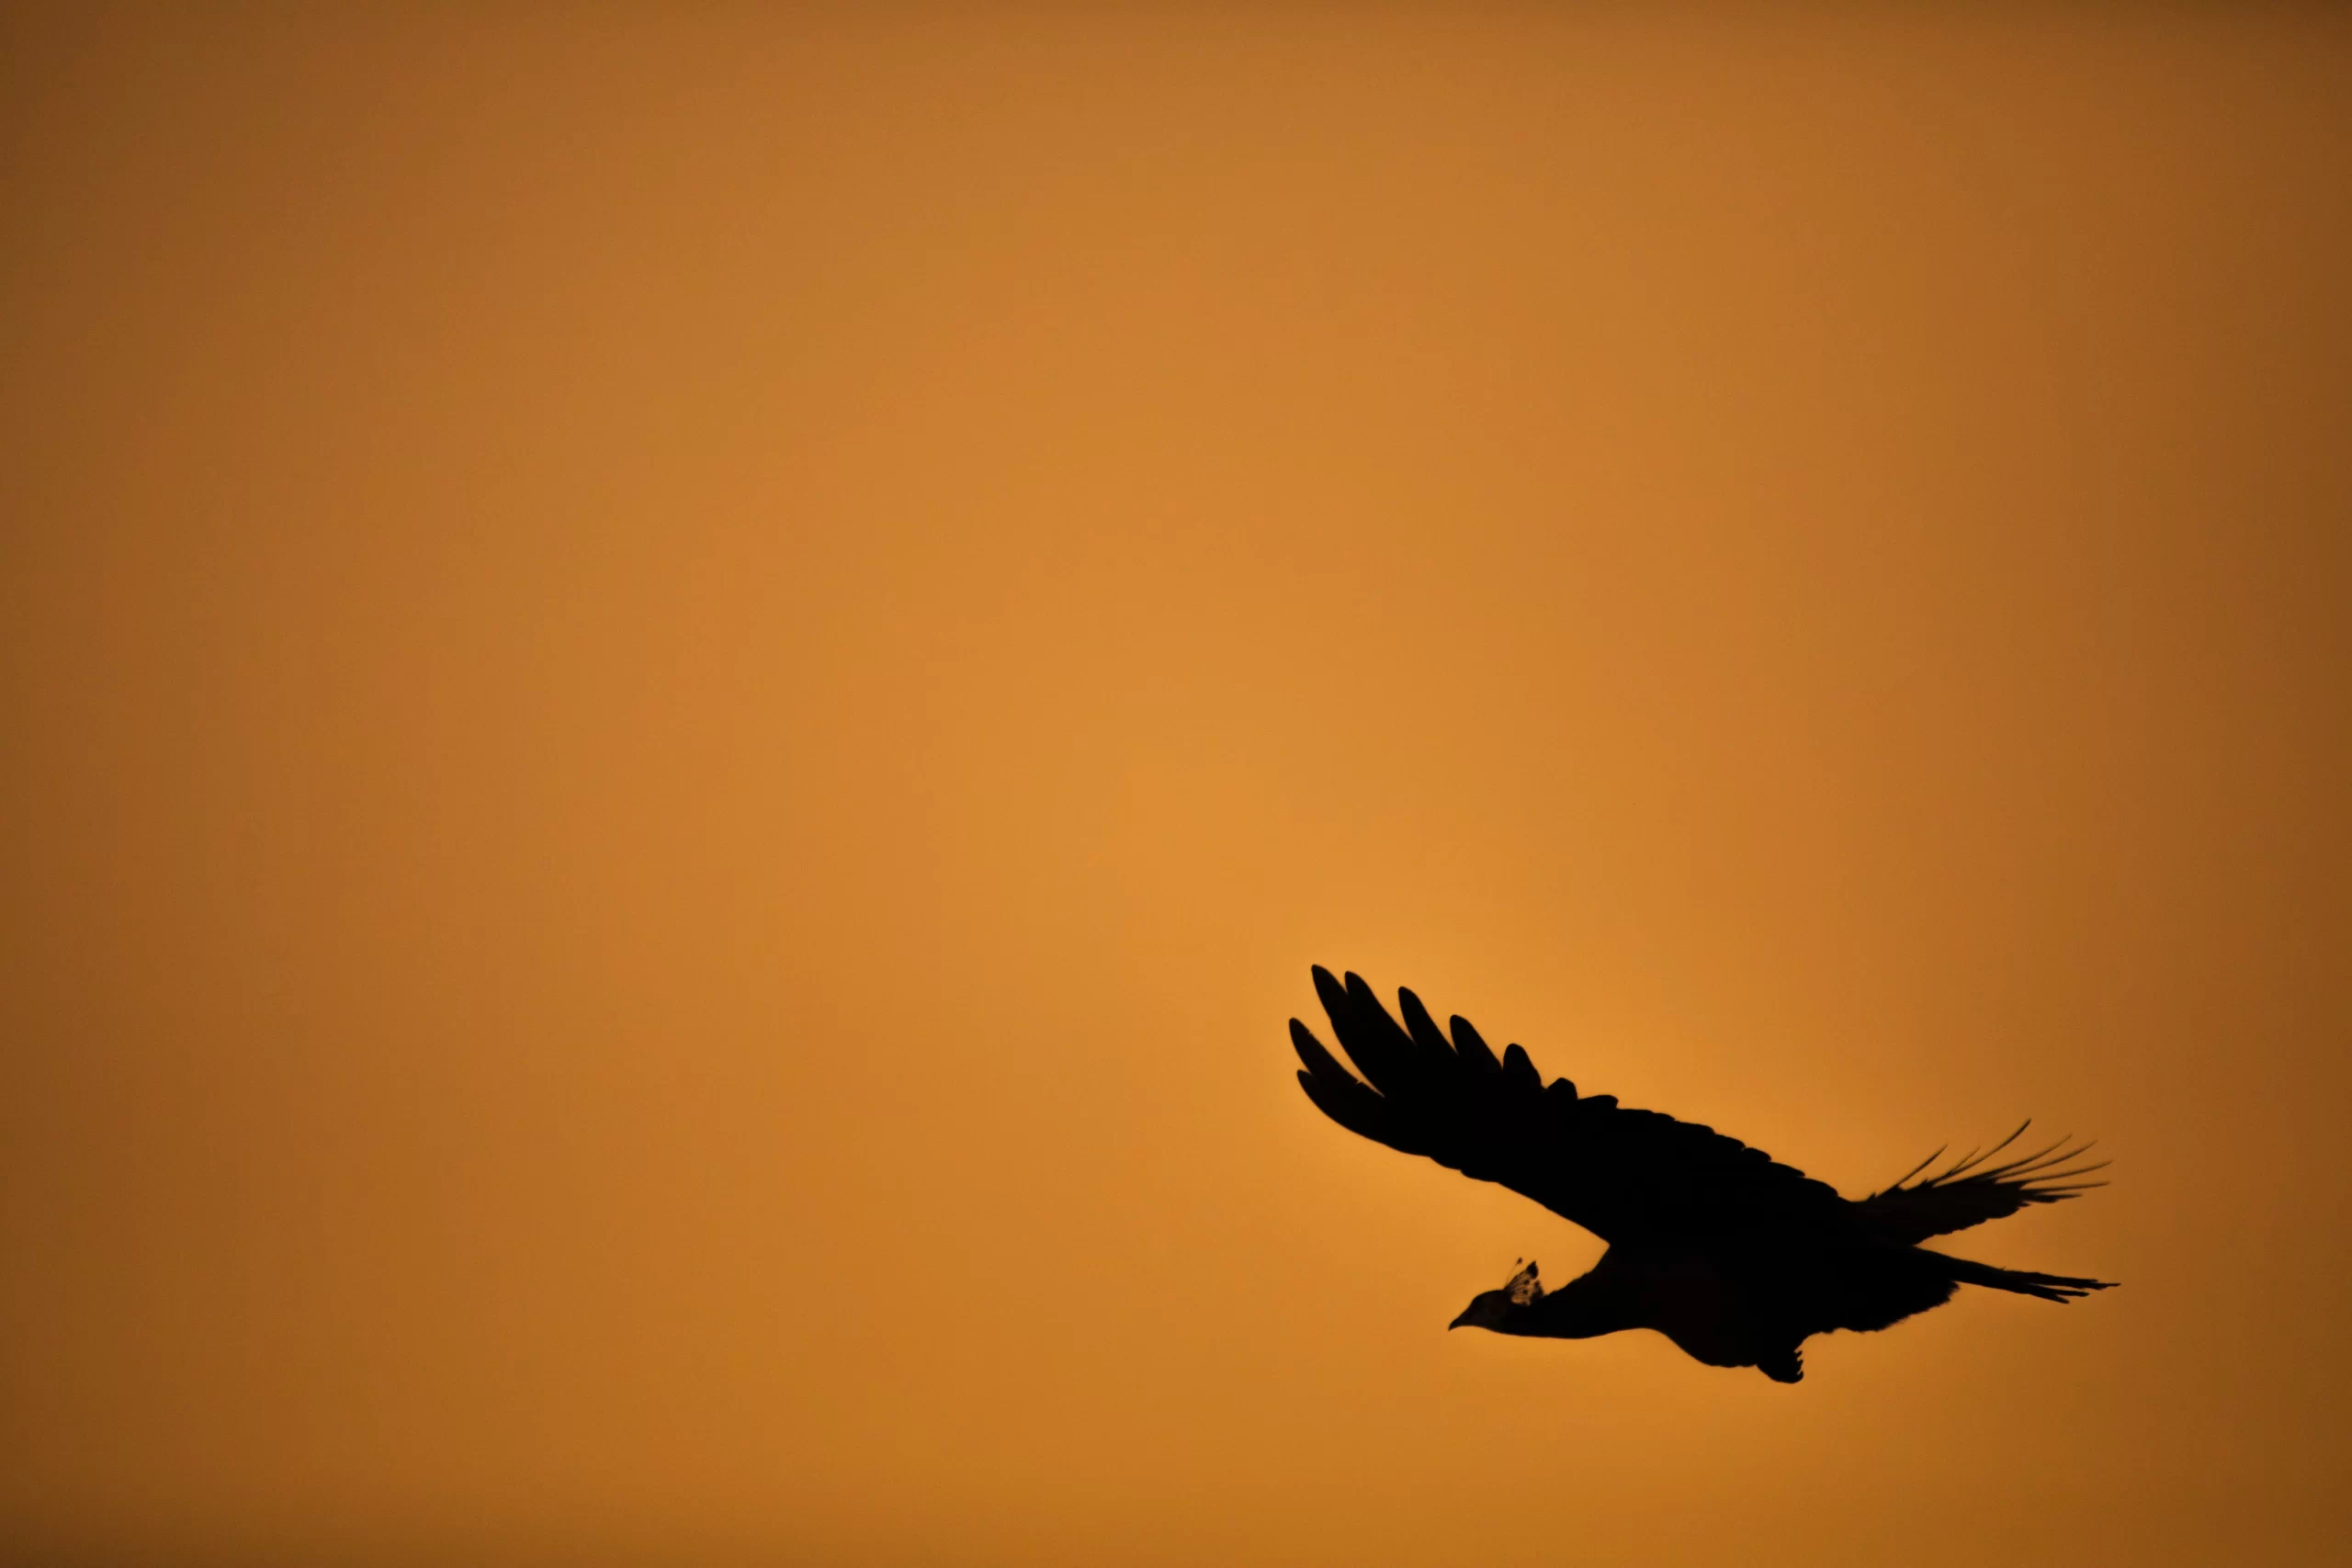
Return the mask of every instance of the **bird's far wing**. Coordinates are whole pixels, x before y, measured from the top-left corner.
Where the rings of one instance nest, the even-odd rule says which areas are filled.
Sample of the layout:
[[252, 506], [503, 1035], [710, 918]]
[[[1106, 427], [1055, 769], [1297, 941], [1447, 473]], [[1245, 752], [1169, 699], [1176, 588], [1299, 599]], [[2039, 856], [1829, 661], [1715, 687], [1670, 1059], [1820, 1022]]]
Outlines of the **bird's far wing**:
[[1330, 1118], [1361, 1135], [1517, 1190], [1611, 1243], [1721, 1230], [1845, 1207], [1835, 1190], [1726, 1136], [1656, 1112], [1621, 1109], [1611, 1095], [1580, 1096], [1564, 1077], [1545, 1087], [1523, 1048], [1511, 1043], [1498, 1060], [1465, 1019], [1452, 1018], [1450, 1042], [1409, 989], [1398, 993], [1406, 1025], [1400, 1028], [1363, 980], [1350, 973], [1343, 985], [1317, 965], [1313, 979], [1340, 1046], [1367, 1082], [1350, 1074], [1295, 1018], [1290, 1031], [1305, 1068], [1298, 1077], [1310, 1100]]
[[1943, 1152], [1939, 1150], [1890, 1188], [1858, 1201], [1855, 1206], [1866, 1221], [1888, 1238], [1912, 1244], [2015, 1213], [2028, 1205], [2064, 1201], [2105, 1183], [2081, 1180], [2108, 1162], [2078, 1163], [2092, 1145], [2062, 1139], [2035, 1153], [1989, 1166], [1984, 1162], [2015, 1142], [2030, 1124], [2029, 1121], [1991, 1148], [1964, 1157], [1937, 1175], [1915, 1180]]

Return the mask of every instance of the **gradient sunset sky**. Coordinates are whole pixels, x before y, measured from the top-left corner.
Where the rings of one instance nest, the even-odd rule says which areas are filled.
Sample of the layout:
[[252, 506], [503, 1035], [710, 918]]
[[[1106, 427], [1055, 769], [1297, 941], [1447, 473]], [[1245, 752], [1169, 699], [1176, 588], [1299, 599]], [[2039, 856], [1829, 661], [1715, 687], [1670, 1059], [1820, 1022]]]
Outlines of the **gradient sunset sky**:
[[[2331, 1564], [2352, 1559], [2352, 22], [2319, 9], [1280, 7], [9, 7], [0, 41], [0, 1562], [938, 1564]], [[1523, 1255], [1565, 1279], [1601, 1244], [1526, 1201], [1348, 1136], [1299, 1095], [1284, 1032], [1317, 961], [1419, 994], [1586, 1089], [1720, 1127], [1856, 1195], [2020, 1121], [2101, 1140], [2113, 1186], [1951, 1241], [1956, 1254], [2123, 1282], [2066, 1309], [1981, 1292], [1885, 1334], [1813, 1340], [1801, 1387], [1699, 1366], [1651, 1334], [1564, 1345], [1443, 1331]]]

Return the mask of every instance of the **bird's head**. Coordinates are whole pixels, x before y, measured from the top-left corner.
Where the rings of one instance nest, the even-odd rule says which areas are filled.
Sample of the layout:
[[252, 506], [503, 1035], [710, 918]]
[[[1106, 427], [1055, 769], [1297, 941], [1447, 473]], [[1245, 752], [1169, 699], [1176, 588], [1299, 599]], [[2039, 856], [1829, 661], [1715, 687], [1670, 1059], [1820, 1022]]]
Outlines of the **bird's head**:
[[1500, 1332], [1512, 1332], [1521, 1315], [1545, 1294], [1538, 1276], [1538, 1264], [1529, 1260], [1502, 1288], [1479, 1293], [1448, 1327], [1476, 1326]]

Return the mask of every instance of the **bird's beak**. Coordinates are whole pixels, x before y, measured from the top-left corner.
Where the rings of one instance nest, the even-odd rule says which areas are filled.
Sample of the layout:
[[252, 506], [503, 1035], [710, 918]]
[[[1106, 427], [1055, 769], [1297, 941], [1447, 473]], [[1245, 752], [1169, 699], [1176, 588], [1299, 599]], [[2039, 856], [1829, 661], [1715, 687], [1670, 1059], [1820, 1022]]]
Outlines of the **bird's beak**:
[[1468, 1313], [1466, 1309], [1464, 1313], [1460, 1315], [1447, 1325], [1449, 1330], [1454, 1329], [1464, 1325], [1468, 1318]]

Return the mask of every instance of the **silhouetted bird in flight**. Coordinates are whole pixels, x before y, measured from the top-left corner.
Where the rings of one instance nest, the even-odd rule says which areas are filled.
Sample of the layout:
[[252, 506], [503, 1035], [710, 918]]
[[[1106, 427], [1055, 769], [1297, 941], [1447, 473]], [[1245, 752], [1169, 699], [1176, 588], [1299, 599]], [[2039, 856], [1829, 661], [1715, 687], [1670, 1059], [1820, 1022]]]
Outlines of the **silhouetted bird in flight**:
[[1996, 1165], [1984, 1163], [2024, 1132], [1921, 1179], [1941, 1150], [1887, 1189], [1859, 1201], [1707, 1127], [1620, 1106], [1611, 1095], [1581, 1096], [1565, 1077], [1544, 1086], [1524, 1049], [1510, 1043], [1498, 1060], [1467, 1021], [1453, 1016], [1448, 1041], [1411, 990], [1401, 990], [1402, 1028], [1356, 974], [1340, 983], [1318, 965], [1312, 977], [1340, 1044], [1368, 1083], [1351, 1076], [1297, 1019], [1290, 1023], [1306, 1095], [1333, 1121], [1366, 1137], [1518, 1191], [1601, 1237], [1609, 1249], [1588, 1274], [1546, 1292], [1531, 1261], [1501, 1289], [1479, 1293], [1452, 1325], [1522, 1336], [1583, 1339], [1631, 1328], [1656, 1328], [1698, 1361], [1719, 1367], [1756, 1367], [1779, 1382], [1802, 1379], [1801, 1342], [1829, 1330], [1875, 1331], [1947, 1302], [1964, 1282], [2062, 1303], [2109, 1285], [2100, 1280], [2007, 1269], [1930, 1251], [1918, 1243], [2103, 1184], [2080, 1179], [2105, 1164], [2076, 1164], [2089, 1145], [2057, 1145]]

